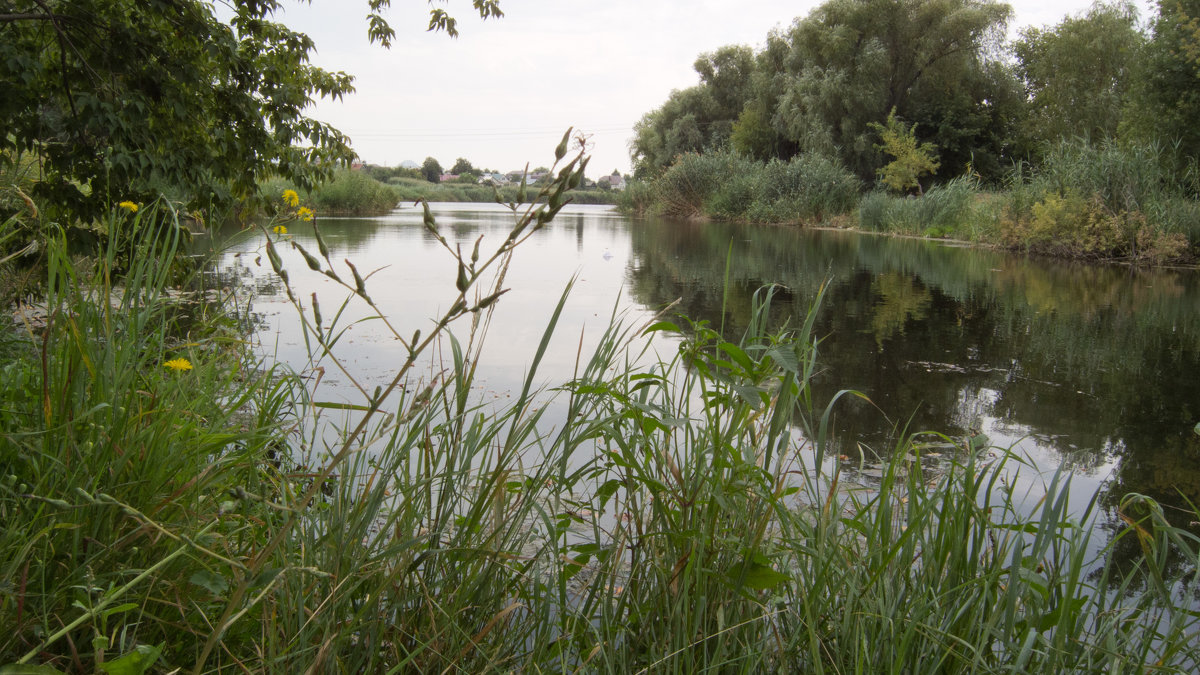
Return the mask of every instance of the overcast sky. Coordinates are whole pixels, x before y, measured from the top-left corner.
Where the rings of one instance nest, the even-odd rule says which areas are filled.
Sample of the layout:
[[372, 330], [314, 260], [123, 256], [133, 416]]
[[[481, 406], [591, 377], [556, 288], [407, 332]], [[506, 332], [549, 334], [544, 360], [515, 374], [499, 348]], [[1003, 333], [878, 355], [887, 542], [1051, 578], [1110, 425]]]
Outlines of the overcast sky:
[[[628, 144], [634, 123], [646, 112], [661, 105], [672, 91], [699, 83], [692, 65], [698, 55], [732, 43], [760, 47], [771, 28], [785, 27], [821, 3], [810, 0], [500, 0], [505, 18], [481, 22], [466, 0], [451, 0], [444, 7], [459, 19], [460, 38], [425, 32], [429, 6], [420, 0], [395, 0], [387, 17], [398, 34], [390, 50], [366, 44], [366, 0], [315, 0], [310, 4], [288, 4], [280, 20], [316, 40], [315, 65], [354, 74], [357, 91], [340, 102], [321, 101], [311, 113], [346, 133], [365, 162], [392, 166], [433, 156], [447, 168], [460, 156], [480, 167], [504, 171], [551, 164], [554, 147], [568, 126], [590, 133], [594, 145], [588, 175], [593, 178], [613, 171], [629, 172]], [[1081, 12], [1092, 4], [1089, 0], [1018, 0], [1011, 3], [1017, 16], [1011, 27], [1054, 25], [1068, 14]], [[1144, 21], [1153, 0], [1137, 0]]]

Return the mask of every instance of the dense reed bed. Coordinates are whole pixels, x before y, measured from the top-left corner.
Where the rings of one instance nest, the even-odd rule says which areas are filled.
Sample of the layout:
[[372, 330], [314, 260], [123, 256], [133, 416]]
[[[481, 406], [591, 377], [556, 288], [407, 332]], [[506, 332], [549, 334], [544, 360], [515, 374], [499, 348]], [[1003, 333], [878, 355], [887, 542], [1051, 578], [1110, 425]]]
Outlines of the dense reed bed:
[[[508, 406], [483, 405], [471, 393], [490, 315], [503, 310], [503, 282], [512, 251], [549, 222], [584, 169], [579, 158], [564, 163], [535, 206], [514, 207], [513, 228], [504, 241], [445, 251], [459, 262], [456, 279], [446, 281], [449, 310], [426, 327], [392, 326], [408, 353], [389, 383], [348, 404], [324, 400], [318, 381], [250, 357], [239, 337], [235, 296], [184, 305], [166, 286], [181, 230], [168, 208], [113, 211], [107, 231], [138, 243], [122, 284], [112, 283], [113, 254], [89, 262], [68, 258], [62, 241], [49, 241], [45, 324], [29, 321], [5, 335], [0, 421], [0, 626], [0, 662], [13, 672], [934, 672], [1192, 672], [1200, 657], [1196, 605], [1197, 540], [1168, 523], [1153, 500], [1130, 494], [1119, 511], [1145, 554], [1134, 568], [1117, 571], [1091, 543], [1086, 514], [1068, 511], [1069, 476], [1055, 474], [1032, 499], [1009, 486], [1021, 459], [929, 434], [905, 435], [898, 447], [873, 449], [887, 459], [877, 482], [854, 481], [857, 458], [833, 456], [830, 416], [850, 390], [816, 401], [811, 386], [822, 344], [812, 329], [821, 302], [789, 325], [770, 325], [774, 288], [759, 290], [746, 332], [730, 339], [707, 325], [665, 315], [648, 326], [631, 326], [614, 316], [592, 354], [581, 354], [575, 373], [548, 391], [532, 386], [563, 302], [531, 349], [529, 375]], [[321, 308], [289, 286], [317, 367], [338, 369], [342, 308]], [[368, 275], [333, 255], [319, 238], [318, 251], [300, 251], [307, 264], [353, 293], [347, 301], [374, 307]], [[294, 245], [280, 229], [264, 228], [264, 258], [289, 285], [277, 248]], [[648, 346], [656, 334], [678, 347], [660, 359]], [[449, 355], [437, 370], [422, 368], [439, 343]], [[562, 419], [544, 418], [549, 396], [561, 399]], [[1168, 554], [1184, 559], [1183, 574], [1165, 575]], [[425, 227], [445, 244], [428, 210]]]
[[985, 184], [972, 172], [937, 183], [918, 196], [885, 191], [882, 187], [864, 192], [858, 180], [834, 160], [804, 154], [788, 162], [757, 162], [726, 151], [683, 155], [659, 176], [647, 182], [633, 184], [621, 197], [621, 207], [630, 212], [678, 218], [708, 218], [737, 222], [853, 226], [865, 230], [915, 236], [946, 237], [1058, 257], [1097, 260], [1120, 260], [1157, 265], [1195, 262], [1200, 247], [1200, 174], [1194, 160], [1182, 160], [1163, 146], [1063, 141], [1048, 150], [1037, 167], [1015, 166], [1002, 184]]

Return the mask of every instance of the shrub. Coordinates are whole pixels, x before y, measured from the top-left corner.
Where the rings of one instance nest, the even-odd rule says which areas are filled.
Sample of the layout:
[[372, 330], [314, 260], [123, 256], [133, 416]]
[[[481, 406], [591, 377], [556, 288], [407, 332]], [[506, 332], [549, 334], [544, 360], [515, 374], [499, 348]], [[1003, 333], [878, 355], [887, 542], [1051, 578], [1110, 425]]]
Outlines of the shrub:
[[681, 156], [656, 181], [658, 209], [663, 215], [686, 218], [698, 218], [707, 216], [706, 204], [722, 185], [733, 177], [750, 170], [754, 163], [731, 153], [719, 152], [705, 154], [689, 153]]
[[626, 189], [618, 193], [616, 197], [616, 203], [621, 210], [630, 213], [642, 215], [650, 213], [655, 209], [657, 202], [657, 194], [653, 183], [635, 179], [627, 184]]
[[682, 155], [654, 184], [656, 209], [664, 215], [687, 218], [712, 217], [745, 222], [811, 222], [847, 212], [853, 208], [861, 189], [861, 182], [837, 160], [814, 154], [800, 155], [786, 162], [779, 160], [762, 163], [728, 152]]
[[310, 196], [311, 207], [321, 215], [380, 215], [390, 212], [400, 201], [397, 192], [389, 186], [377, 181], [360, 171], [342, 170], [335, 173], [331, 181], [316, 188]]

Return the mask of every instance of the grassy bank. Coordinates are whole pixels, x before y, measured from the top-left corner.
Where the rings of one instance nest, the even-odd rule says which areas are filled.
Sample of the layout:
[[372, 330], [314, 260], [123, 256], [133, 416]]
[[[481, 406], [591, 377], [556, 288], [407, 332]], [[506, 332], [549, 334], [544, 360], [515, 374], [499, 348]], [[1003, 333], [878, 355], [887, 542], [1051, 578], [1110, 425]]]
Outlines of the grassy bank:
[[[63, 672], [537, 672], [1189, 672], [1200, 659], [1193, 606], [1198, 542], [1167, 523], [1154, 501], [1131, 495], [1120, 507], [1145, 556], [1135, 568], [1118, 571], [1091, 549], [1083, 515], [1068, 513], [1069, 480], [1050, 478], [1043, 501], [1030, 505], [1003, 476], [1012, 467], [953, 439], [921, 434], [885, 450], [879, 481], [863, 488], [849, 479], [859, 459], [830, 456], [830, 411], [853, 391], [816, 401], [809, 383], [818, 367], [817, 306], [792, 326], [768, 326], [773, 289], [758, 291], [746, 333], [732, 340], [680, 318], [634, 327], [613, 318], [594, 352], [550, 391], [531, 388], [563, 302], [531, 349], [529, 374], [510, 406], [486, 407], [474, 398], [475, 368], [512, 250], [554, 216], [569, 178], [541, 195], [548, 205], [521, 212], [507, 240], [470, 255], [445, 246], [459, 265], [447, 312], [415, 335], [404, 325], [392, 331], [410, 355], [388, 384], [347, 405], [324, 400], [317, 379], [287, 373], [247, 354], [239, 338], [235, 298], [183, 305], [167, 288], [169, 263], [179, 244], [169, 210], [114, 210], [104, 227], [141, 247], [121, 285], [112, 284], [113, 256], [71, 260], [53, 239], [47, 249], [46, 321], [9, 330], [0, 355], [0, 512], [6, 525], [0, 536], [0, 664], [37, 664]], [[333, 372], [339, 364], [337, 307], [321, 309], [291, 289], [316, 364]], [[304, 257], [372, 311], [372, 286], [321, 246]], [[422, 380], [415, 365], [440, 341], [448, 356], [440, 377]], [[288, 282], [276, 249], [292, 242], [264, 228], [264, 259]], [[334, 446], [312, 430], [339, 411], [350, 413]], [[675, 354], [659, 361], [645, 352], [647, 334], [679, 341]], [[541, 420], [551, 391], [563, 400], [563, 420]], [[1167, 555], [1182, 556], [1187, 576], [1163, 576]]]
[[[494, 202], [497, 192], [490, 186], [461, 183], [433, 183], [420, 179], [397, 177], [385, 184], [360, 171], [340, 170], [334, 174], [332, 180], [307, 193], [287, 181], [279, 180], [268, 181], [262, 188], [263, 193], [274, 203], [279, 203], [284, 190], [294, 190], [299, 196], [300, 204], [320, 216], [376, 216], [388, 214], [400, 203], [417, 201], [423, 199], [433, 202]], [[615, 204], [617, 192], [594, 189], [588, 190], [576, 188], [570, 191], [571, 202], [579, 204]], [[518, 202], [519, 186], [511, 185], [497, 190], [504, 203]], [[530, 187], [527, 191], [530, 196], [536, 195], [539, 187]]]
[[966, 240], [1049, 256], [1103, 260], [1124, 260], [1147, 264], [1191, 263], [1200, 252], [1200, 175], [1194, 163], [1180, 163], [1164, 150], [1151, 146], [1126, 147], [1075, 142], [1060, 144], [1047, 154], [1037, 171], [1014, 171], [1004, 186], [985, 186], [972, 174], [937, 184], [920, 196], [901, 196], [878, 189], [861, 194], [856, 181], [833, 162], [809, 157], [766, 164], [723, 153], [683, 156], [658, 179], [633, 185], [625, 194], [620, 205], [629, 212], [675, 217], [724, 219], [739, 222], [852, 225], [870, 231]]
[[[504, 203], [519, 202], [520, 185], [506, 185], [494, 190], [491, 186], [467, 183], [431, 183], [425, 180], [405, 177], [396, 177], [389, 180], [389, 184], [400, 196], [402, 201], [416, 201], [422, 199], [433, 202], [478, 202], [487, 203], [494, 202], [497, 192]], [[577, 188], [571, 190], [570, 196], [573, 203], [582, 204], [615, 204], [618, 193], [613, 191]], [[530, 198], [537, 193], [539, 187], [531, 186], [526, 189]]]

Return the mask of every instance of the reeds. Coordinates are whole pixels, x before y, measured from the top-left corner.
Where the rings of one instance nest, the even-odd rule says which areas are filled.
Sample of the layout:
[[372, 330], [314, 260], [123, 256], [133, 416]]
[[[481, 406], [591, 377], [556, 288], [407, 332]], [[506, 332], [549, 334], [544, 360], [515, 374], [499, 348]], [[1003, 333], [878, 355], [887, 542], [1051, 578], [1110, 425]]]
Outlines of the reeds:
[[[684, 218], [714, 218], [743, 222], [788, 223], [819, 223], [849, 211], [857, 201], [861, 183], [835, 160], [813, 154], [801, 155], [786, 161], [759, 162], [730, 152], [712, 152], [701, 154], [691, 153], [680, 156], [672, 166], [653, 182], [654, 200], [648, 203], [645, 197], [639, 197], [641, 211], [649, 210], [664, 216]], [[635, 207], [631, 198], [629, 208]]]

